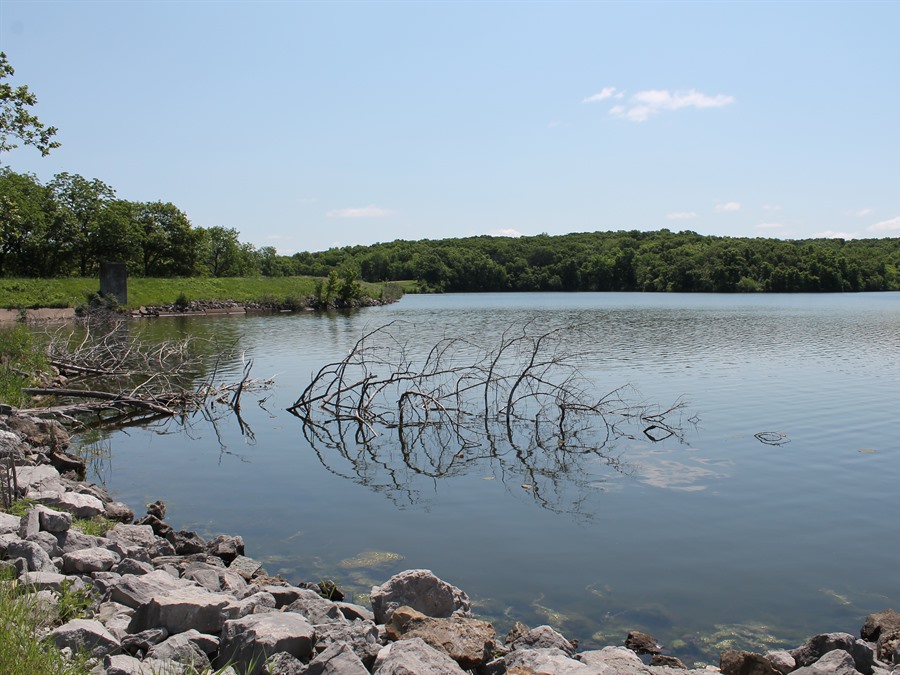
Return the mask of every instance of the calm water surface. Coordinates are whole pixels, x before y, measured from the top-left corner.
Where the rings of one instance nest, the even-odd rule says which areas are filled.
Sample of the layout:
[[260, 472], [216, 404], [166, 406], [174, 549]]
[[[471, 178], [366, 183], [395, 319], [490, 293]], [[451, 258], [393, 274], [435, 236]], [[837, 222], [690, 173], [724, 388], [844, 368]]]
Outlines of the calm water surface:
[[[156, 498], [168, 502], [170, 523], [209, 536], [224, 532], [242, 534], [249, 554], [292, 581], [333, 578], [364, 601], [369, 588], [405, 568], [427, 568], [468, 592], [477, 612], [505, 631], [514, 620], [550, 624], [587, 646], [620, 643], [629, 629], [646, 629], [689, 661], [728, 646], [793, 645], [815, 631], [856, 631], [867, 613], [900, 603], [900, 294], [749, 296], [614, 293], [409, 296], [396, 305], [349, 314], [160, 319], [144, 330], [172, 335], [193, 334], [241, 346], [258, 377], [275, 376], [277, 384], [260, 407], [245, 397], [244, 416], [256, 437], [243, 437], [234, 419], [222, 419], [216, 429], [198, 418], [185, 428], [176, 424], [119, 432], [98, 444], [106, 457], [94, 465], [97, 478], [137, 511]], [[305, 440], [301, 421], [286, 411], [321, 366], [342, 357], [363, 333], [391, 321], [402, 321], [400, 333], [414, 350], [452, 335], [492, 344], [506, 328], [529, 323], [546, 330], [580, 320], [588, 329], [570, 348], [586, 354], [583, 369], [598, 396], [627, 384], [629, 402], [685, 406], [675, 417], [684, 434], [655, 444], [639, 433], [604, 449], [616, 466], [598, 456], [579, 457], [568, 466], [506, 456], [464, 462], [450, 477], [435, 479], [409, 469], [389, 438], [354, 464], [334, 449]], [[224, 367], [237, 378], [242, 364], [233, 360]]]

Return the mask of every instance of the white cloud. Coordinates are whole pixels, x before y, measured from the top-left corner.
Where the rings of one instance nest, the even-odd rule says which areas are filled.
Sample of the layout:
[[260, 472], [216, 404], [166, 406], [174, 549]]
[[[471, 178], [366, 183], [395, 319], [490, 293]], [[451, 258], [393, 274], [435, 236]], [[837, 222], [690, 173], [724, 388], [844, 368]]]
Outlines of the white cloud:
[[671, 212], [666, 214], [666, 219], [673, 220], [688, 220], [696, 218], [697, 216], [696, 212], [691, 211], [689, 212]]
[[495, 230], [490, 233], [495, 236], [499, 236], [517, 238], [523, 236], [523, 233], [515, 229], [511, 228], [504, 228]]
[[872, 225], [867, 228], [867, 232], [900, 232], [900, 216], [891, 219], [882, 221]]
[[770, 223], [761, 223], [756, 226], [759, 229], [779, 229], [784, 227], [783, 223], [772, 222]]
[[874, 209], [870, 207], [866, 207], [855, 211], [848, 212], [848, 215], [856, 217], [864, 217], [870, 215], [874, 213]]
[[599, 92], [584, 98], [582, 102], [585, 103], [592, 103], [602, 101], [611, 98], [622, 99], [625, 93], [617, 92], [616, 87], [605, 87]]
[[[665, 110], [677, 110], [685, 108], [693, 108], [700, 109], [726, 106], [734, 102], [735, 98], [729, 95], [719, 94], [711, 96], [692, 89], [688, 91], [648, 90], [638, 92], [630, 97], [627, 106], [619, 105], [612, 107], [609, 112], [611, 116], [624, 118], [636, 122], [643, 122]], [[608, 88], [590, 98], [594, 100], [604, 100], [600, 97]]]
[[370, 205], [365, 207], [336, 209], [328, 211], [325, 215], [330, 218], [363, 218], [384, 217], [392, 215], [396, 212], [374, 205]]
[[860, 235], [855, 232], [844, 232], [829, 230], [812, 235], [815, 238], [822, 238], [845, 239], [854, 239]]
[[730, 202], [722, 203], [715, 205], [715, 212], [735, 212], [741, 210], [741, 204], [738, 202], [732, 201]]

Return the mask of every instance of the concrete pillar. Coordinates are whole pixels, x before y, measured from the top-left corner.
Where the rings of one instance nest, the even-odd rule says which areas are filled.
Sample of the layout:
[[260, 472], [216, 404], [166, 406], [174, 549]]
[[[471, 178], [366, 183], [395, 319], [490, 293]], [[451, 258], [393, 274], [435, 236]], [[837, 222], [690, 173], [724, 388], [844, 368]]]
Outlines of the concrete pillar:
[[122, 262], [101, 262], [100, 267], [100, 293], [114, 296], [119, 304], [123, 305], [127, 304], [127, 277], [126, 264]]

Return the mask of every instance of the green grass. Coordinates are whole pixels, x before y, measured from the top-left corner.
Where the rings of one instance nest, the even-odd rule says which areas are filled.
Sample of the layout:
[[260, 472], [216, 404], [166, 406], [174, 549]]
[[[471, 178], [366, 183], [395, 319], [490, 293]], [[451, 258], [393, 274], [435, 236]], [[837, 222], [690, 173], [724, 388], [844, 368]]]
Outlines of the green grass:
[[33, 334], [22, 325], [0, 326], [0, 401], [13, 406], [22, 406], [30, 398], [22, 393], [22, 388], [35, 385], [37, 373], [47, 370], [48, 366], [43, 350], [37, 348]]
[[[276, 302], [295, 305], [314, 293], [318, 277], [207, 278], [194, 277], [190, 278], [129, 278], [128, 283], [128, 309], [144, 306], [173, 304], [181, 295], [188, 300], [232, 300], [240, 302]], [[74, 307], [84, 304], [88, 295], [99, 290], [99, 280], [92, 278], [62, 278], [58, 279], [0, 279], [0, 307], [13, 309], [47, 307]], [[379, 299], [386, 284], [362, 284], [363, 293]], [[397, 286], [404, 290], [415, 287], [414, 282], [395, 282], [387, 286], [396, 291]]]

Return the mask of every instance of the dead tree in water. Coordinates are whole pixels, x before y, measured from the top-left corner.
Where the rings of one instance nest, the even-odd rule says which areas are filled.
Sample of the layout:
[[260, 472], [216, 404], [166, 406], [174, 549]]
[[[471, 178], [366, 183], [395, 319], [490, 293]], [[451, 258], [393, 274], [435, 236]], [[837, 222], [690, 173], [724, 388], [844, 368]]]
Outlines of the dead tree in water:
[[[408, 491], [409, 477], [420, 476], [435, 479], [457, 474], [473, 462], [491, 459], [519, 476], [541, 504], [553, 509], [552, 499], [540, 492], [560, 489], [559, 477], [578, 481], [578, 463], [596, 462], [620, 472], [627, 468], [611, 447], [613, 440], [643, 438], [654, 443], [682, 433], [678, 425], [670, 421], [683, 407], [681, 400], [666, 408], [629, 401], [637, 393], [625, 386], [597, 397], [595, 384], [584, 376], [587, 354], [574, 353], [568, 346], [583, 336], [588, 327], [580, 323], [540, 332], [533, 322], [504, 330], [496, 346], [486, 348], [467, 338], [443, 338], [426, 351], [402, 340], [403, 324], [395, 321], [363, 335], [344, 358], [321, 368], [289, 410], [303, 421], [304, 434], [327, 468], [390, 493]], [[351, 468], [351, 474], [334, 469], [322, 449], [331, 447]], [[398, 447], [402, 463], [393, 460]]]
[[237, 414], [243, 431], [244, 425], [239, 415], [242, 392], [270, 388], [272, 380], [250, 378], [251, 361], [245, 361], [241, 379], [236, 382], [222, 382], [218, 376], [218, 363], [214, 365], [208, 377], [195, 384], [201, 370], [201, 350], [196, 339], [168, 340], [151, 340], [133, 331], [127, 321], [111, 322], [89, 322], [80, 327], [66, 327], [48, 335], [46, 350], [48, 361], [58, 375], [46, 386], [22, 389], [24, 393], [40, 398], [41, 406], [18, 410], [19, 414], [56, 418], [80, 426], [84, 425], [114, 427], [147, 423], [158, 419], [200, 413], [208, 417], [214, 416], [213, 407], [218, 403]]

